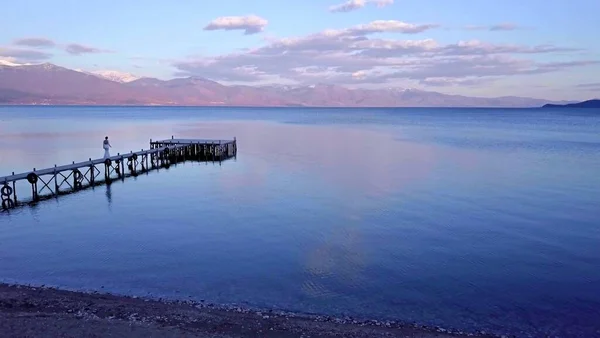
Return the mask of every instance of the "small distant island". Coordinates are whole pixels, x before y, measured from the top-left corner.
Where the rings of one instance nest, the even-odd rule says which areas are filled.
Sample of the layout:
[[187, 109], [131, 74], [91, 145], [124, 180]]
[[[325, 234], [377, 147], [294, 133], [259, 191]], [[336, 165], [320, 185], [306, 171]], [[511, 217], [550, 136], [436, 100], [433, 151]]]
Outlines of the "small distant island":
[[577, 103], [566, 104], [562, 105], [556, 104], [546, 104], [541, 108], [600, 108], [600, 99], [591, 99], [593, 100], [589, 100]]

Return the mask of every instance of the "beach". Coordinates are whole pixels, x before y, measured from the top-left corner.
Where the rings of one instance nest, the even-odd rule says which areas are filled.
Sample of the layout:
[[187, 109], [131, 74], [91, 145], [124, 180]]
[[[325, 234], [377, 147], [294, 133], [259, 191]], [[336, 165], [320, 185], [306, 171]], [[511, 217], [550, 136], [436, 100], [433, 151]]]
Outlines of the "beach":
[[127, 337], [425, 337], [492, 337], [488, 335], [449, 331], [442, 328], [430, 328], [387, 321], [360, 321], [349, 318], [336, 318], [325, 316], [266, 311], [261, 312], [237, 307], [226, 308], [202, 302], [170, 301], [147, 299], [98, 293], [88, 293], [68, 291], [44, 287], [0, 284], [0, 331], [6, 337], [106, 337], [110, 336]]

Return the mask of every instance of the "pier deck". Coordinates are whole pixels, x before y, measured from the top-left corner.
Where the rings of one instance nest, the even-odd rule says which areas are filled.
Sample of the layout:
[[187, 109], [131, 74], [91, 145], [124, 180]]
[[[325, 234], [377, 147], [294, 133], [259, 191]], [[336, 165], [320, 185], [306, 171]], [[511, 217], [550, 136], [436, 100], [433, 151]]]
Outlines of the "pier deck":
[[[15, 207], [19, 204], [17, 197], [17, 182], [24, 181], [31, 185], [31, 201], [38, 201], [47, 190], [47, 195], [59, 195], [63, 186], [68, 185], [70, 192], [74, 191], [103, 182], [108, 183], [115, 178], [123, 179], [127, 176], [136, 176], [140, 173], [147, 172], [154, 169], [167, 168], [172, 164], [185, 161], [220, 162], [237, 156], [237, 139], [229, 140], [179, 139], [171, 138], [171, 139], [155, 141], [150, 140], [150, 149], [116, 155], [107, 158], [91, 159], [85, 161], [40, 169], [33, 168], [32, 171], [0, 177], [0, 194], [2, 209], [9, 209]], [[104, 167], [104, 180], [102, 180], [102, 172], [97, 166]], [[39, 182], [41, 188], [37, 187]]]

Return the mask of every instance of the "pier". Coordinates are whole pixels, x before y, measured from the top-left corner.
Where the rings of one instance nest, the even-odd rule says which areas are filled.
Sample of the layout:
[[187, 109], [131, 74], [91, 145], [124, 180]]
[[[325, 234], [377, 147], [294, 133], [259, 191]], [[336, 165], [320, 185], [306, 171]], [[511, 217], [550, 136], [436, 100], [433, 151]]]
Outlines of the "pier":
[[26, 200], [35, 202], [44, 197], [55, 196], [76, 191], [103, 183], [109, 183], [114, 179], [123, 179], [153, 170], [168, 167], [173, 164], [186, 161], [213, 162], [220, 162], [237, 156], [237, 139], [229, 140], [177, 139], [173, 137], [171, 139], [155, 141], [150, 140], [150, 149], [115, 155], [107, 158], [91, 159], [81, 162], [68, 164], [42, 169], [33, 168], [32, 171], [0, 177], [0, 194], [2, 209], [7, 210], [15, 207], [22, 203], [18, 198], [22, 192], [17, 193], [17, 182], [26, 181], [31, 187], [31, 198]]

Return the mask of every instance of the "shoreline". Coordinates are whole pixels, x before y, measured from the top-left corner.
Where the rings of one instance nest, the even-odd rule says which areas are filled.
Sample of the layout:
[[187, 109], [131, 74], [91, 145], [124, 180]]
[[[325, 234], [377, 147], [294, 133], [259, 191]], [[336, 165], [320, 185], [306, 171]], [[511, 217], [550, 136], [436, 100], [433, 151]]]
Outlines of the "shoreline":
[[40, 287], [0, 283], [0, 332], [11, 337], [44, 337], [51, 336], [74, 337], [89, 336], [160, 337], [327, 337], [466, 337], [498, 337], [483, 333], [472, 333], [435, 327], [399, 323], [394, 321], [365, 320], [361, 321], [350, 318], [336, 318], [331, 316], [303, 314], [281, 311], [259, 311], [241, 307], [231, 307], [192, 301], [170, 301], [93, 292], [68, 291], [50, 287]]
[[203, 108], [246, 109], [288, 109], [292, 108], [299, 109], [329, 109], [334, 110], [357, 109], [484, 109], [507, 110], [519, 110], [523, 109], [530, 110], [536, 110], [544, 108], [543, 106], [457, 106], [438, 106], [436, 105], [428, 106], [338, 106], [333, 105], [327, 106], [322, 106], [314, 105], [309, 106], [297, 105], [196, 105], [174, 104], [93, 104], [75, 103], [51, 104], [11, 103], [0, 103], [0, 107], [77, 107], [116, 108]]

